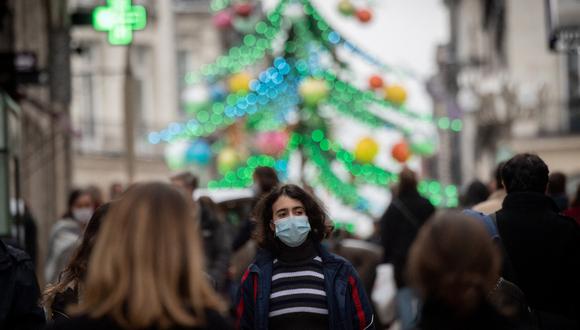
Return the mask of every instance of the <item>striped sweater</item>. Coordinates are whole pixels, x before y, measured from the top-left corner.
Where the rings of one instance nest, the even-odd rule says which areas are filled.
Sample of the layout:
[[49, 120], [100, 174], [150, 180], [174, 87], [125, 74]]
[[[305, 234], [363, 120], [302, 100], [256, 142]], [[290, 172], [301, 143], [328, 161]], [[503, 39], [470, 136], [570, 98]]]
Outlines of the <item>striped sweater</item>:
[[328, 329], [328, 313], [326, 297], [324, 277], [321, 258], [317, 256], [301, 262], [284, 262], [275, 258], [273, 266], [269, 316], [271, 329]]

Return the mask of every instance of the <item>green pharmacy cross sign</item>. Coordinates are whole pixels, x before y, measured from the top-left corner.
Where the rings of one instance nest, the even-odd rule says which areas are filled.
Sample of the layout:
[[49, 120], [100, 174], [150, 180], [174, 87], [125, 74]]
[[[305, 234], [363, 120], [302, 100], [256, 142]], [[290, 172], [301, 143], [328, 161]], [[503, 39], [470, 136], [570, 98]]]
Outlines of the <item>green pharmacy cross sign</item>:
[[95, 8], [93, 12], [93, 26], [96, 31], [108, 32], [108, 40], [111, 45], [127, 45], [132, 42], [134, 30], [141, 30], [145, 28], [147, 21], [147, 16], [146, 9], [142, 6], [136, 6], [132, 5], [131, 0], [107, 0], [107, 5]]

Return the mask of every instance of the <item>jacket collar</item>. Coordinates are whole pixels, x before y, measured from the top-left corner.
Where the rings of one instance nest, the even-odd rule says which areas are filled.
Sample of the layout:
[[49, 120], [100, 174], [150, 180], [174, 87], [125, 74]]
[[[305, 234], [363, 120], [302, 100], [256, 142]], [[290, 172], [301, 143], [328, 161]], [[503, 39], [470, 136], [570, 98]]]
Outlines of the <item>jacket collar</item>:
[[[315, 243], [315, 247], [320, 257], [324, 263], [329, 264], [339, 264], [344, 262], [344, 260], [328, 252], [328, 251], [324, 246], [319, 243]], [[274, 258], [273, 254], [268, 250], [260, 248], [257, 253], [256, 258], [253, 264], [259, 268], [263, 268], [264, 266], [273, 262]]]
[[515, 208], [543, 209], [547, 208], [555, 212], [560, 212], [557, 206], [553, 200], [544, 194], [533, 192], [512, 192], [507, 195], [502, 205], [504, 209]]

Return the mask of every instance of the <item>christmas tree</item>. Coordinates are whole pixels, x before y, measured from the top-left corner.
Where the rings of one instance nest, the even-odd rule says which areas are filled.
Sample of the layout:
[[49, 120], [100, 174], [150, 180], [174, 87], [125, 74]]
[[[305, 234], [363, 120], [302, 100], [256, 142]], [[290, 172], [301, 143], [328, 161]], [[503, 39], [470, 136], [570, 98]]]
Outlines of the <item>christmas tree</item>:
[[[384, 64], [346, 39], [326, 21], [309, 0], [279, 0], [272, 10], [264, 14], [256, 3], [219, 0], [211, 4], [215, 11], [214, 24], [221, 29], [235, 27], [239, 34], [239, 44], [231, 48], [213, 63], [204, 66], [200, 71], [188, 73], [185, 79], [188, 85], [186, 110], [190, 117], [185, 123], [174, 123], [162, 131], [149, 133], [150, 143], [168, 142], [177, 157], [168, 157], [169, 166], [175, 169], [191, 163], [199, 165], [215, 164], [221, 178], [209, 182], [208, 188], [238, 188], [251, 186], [253, 170], [259, 166], [272, 166], [283, 178], [288, 175], [289, 163], [297, 164], [304, 184], [323, 188], [343, 204], [363, 213], [369, 212], [369, 201], [360, 194], [360, 188], [369, 185], [387, 188], [397, 180], [396, 174], [375, 163], [381, 146], [370, 134], [358, 141], [352, 151], [343, 147], [336, 138], [348, 133], [349, 125], [336, 125], [336, 119], [362, 124], [370, 130], [389, 130], [398, 132], [401, 137], [395, 141], [389, 141], [392, 157], [402, 164], [412, 157], [430, 156], [436, 151], [436, 128], [460, 130], [461, 122], [443, 118], [435, 118], [406, 108], [407, 90], [399, 83], [383, 83], [402, 70]], [[437, 206], [454, 207], [458, 204], [456, 187], [429, 180], [420, 182], [419, 191]], [[367, 78], [366, 86], [356, 86], [353, 77], [356, 73], [349, 69], [348, 56], [358, 57], [381, 73]], [[353, 16], [363, 23], [371, 19], [372, 13], [364, 8], [358, 10], [347, 1], [341, 0], [337, 8], [346, 16]]]

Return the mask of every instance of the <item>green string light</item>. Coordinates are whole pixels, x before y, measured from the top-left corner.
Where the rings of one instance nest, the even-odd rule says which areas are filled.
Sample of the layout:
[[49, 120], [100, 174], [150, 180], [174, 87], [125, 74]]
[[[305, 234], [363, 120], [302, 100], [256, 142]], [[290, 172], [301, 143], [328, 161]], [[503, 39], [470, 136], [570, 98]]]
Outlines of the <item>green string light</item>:
[[220, 56], [214, 63], [203, 66], [199, 72], [194, 72], [186, 74], [185, 81], [188, 84], [194, 84], [200, 81], [202, 77], [222, 76], [238, 72], [244, 68], [255, 63], [264, 58], [266, 51], [271, 50], [272, 42], [281, 30], [282, 24], [281, 14], [289, 0], [281, 0], [276, 7], [267, 17], [268, 23], [262, 21], [256, 24], [256, 34], [251, 34], [244, 36], [242, 45], [231, 48], [226, 55]]
[[212, 0], [211, 4], [210, 5], [211, 10], [215, 12], [220, 11], [229, 7], [231, 3], [231, 0]]

